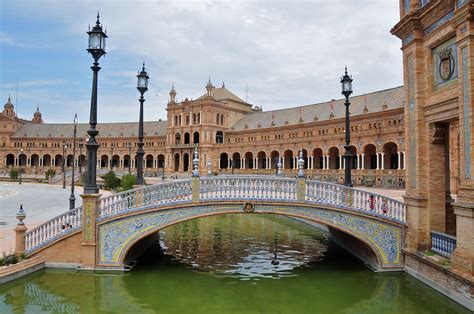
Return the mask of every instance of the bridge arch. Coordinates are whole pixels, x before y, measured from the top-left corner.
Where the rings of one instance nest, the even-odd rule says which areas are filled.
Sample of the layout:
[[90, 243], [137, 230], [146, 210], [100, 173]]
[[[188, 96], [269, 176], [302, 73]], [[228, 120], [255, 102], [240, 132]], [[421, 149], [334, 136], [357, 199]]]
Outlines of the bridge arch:
[[[193, 219], [217, 215], [243, 213], [243, 203], [220, 203], [203, 204], [196, 206], [191, 204], [174, 206], [164, 210], [151, 209], [144, 213], [143, 212], [124, 217], [116, 217], [108, 221], [103, 221], [99, 226], [99, 240], [98, 253], [100, 266], [109, 267], [123, 267], [129, 251], [143, 239], [169, 226]], [[322, 224], [355, 238], [369, 248], [375, 257], [378, 267], [386, 269], [401, 267], [401, 240], [402, 228], [394, 224], [388, 224], [383, 221], [374, 220], [324, 206], [311, 206], [284, 204], [265, 204], [259, 203], [254, 205], [254, 214], [275, 214], [305, 219]], [[120, 232], [121, 236], [116, 235]]]

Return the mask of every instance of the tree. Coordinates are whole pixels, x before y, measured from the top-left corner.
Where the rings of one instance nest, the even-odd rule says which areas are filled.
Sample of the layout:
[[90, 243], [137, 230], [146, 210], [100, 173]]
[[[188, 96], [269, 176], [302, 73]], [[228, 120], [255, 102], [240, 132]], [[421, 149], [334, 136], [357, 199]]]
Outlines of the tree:
[[45, 175], [46, 179], [53, 178], [55, 175], [56, 177], [56, 172], [55, 170], [50, 168], [51, 169], [48, 169], [45, 173]]
[[113, 171], [109, 171], [108, 173], [101, 177], [104, 179], [104, 187], [109, 190], [113, 190], [117, 188], [120, 184], [120, 180]]
[[133, 187], [136, 183], [136, 176], [132, 174], [126, 174], [122, 177], [121, 182], [121, 186], [124, 191], [132, 189]]
[[9, 173], [11, 179], [13, 180], [17, 180], [19, 176], [19, 170], [14, 168], [13, 167], [10, 171], [10, 175]]

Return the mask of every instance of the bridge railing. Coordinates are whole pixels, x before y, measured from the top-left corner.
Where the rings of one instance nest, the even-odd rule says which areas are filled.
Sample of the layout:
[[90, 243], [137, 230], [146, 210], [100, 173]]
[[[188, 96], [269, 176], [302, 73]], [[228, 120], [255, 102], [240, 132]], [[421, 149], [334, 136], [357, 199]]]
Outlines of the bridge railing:
[[201, 177], [200, 182], [200, 200], [218, 200], [241, 199], [255, 200], [276, 201], [287, 201], [296, 200], [296, 180], [287, 178], [281, 178], [265, 176], [220, 176], [216, 177]]
[[30, 230], [25, 233], [25, 247], [26, 253], [36, 250], [44, 246], [58, 238], [75, 231], [81, 228], [82, 222], [82, 206], [75, 208], [55, 217], [40, 225]]
[[456, 247], [456, 237], [444, 233], [433, 231], [431, 231], [431, 251], [432, 251], [446, 257], [451, 257]]
[[108, 217], [130, 211], [143, 209], [144, 207], [151, 206], [155, 207], [161, 205], [189, 202], [191, 201], [192, 189], [191, 180], [183, 180], [142, 187], [108, 196], [100, 200], [99, 219]]
[[348, 187], [341, 185], [318, 181], [306, 180], [306, 187], [305, 200], [310, 203], [323, 204], [330, 205], [347, 209], [354, 210], [383, 218], [389, 218], [398, 222], [406, 222], [406, 208], [404, 203], [387, 197], [366, 191]]

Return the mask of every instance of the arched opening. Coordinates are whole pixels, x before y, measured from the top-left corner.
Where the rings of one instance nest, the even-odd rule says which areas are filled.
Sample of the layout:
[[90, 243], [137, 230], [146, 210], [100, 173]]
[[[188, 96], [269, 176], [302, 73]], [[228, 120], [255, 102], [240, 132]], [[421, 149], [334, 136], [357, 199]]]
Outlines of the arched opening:
[[399, 162], [398, 157], [398, 151], [397, 146], [396, 144], [392, 142], [388, 142], [383, 146], [384, 156], [384, 169], [397, 169], [398, 167]]
[[43, 166], [51, 167], [52, 166], [51, 161], [51, 155], [47, 154], [43, 155]]
[[224, 141], [224, 136], [222, 131], [217, 131], [216, 134], [216, 143], [219, 144], [223, 143]]
[[68, 167], [72, 167], [73, 163], [73, 156], [74, 155], [70, 154], [68, 156], [67, 154], [66, 162], [66, 166]]
[[351, 169], [357, 169], [358, 161], [357, 149], [356, 147], [351, 145], [350, 148], [349, 152], [351, 155], [350, 162], [351, 160]]
[[323, 159], [323, 153], [322, 149], [318, 148], [317, 148], [313, 150], [313, 159], [314, 157], [313, 165], [314, 169], [323, 169], [324, 162]]
[[13, 154], [7, 154], [6, 159], [6, 166], [14, 166], [15, 158]]
[[165, 156], [161, 154], [159, 154], [157, 159], [158, 161], [158, 168], [164, 168], [165, 166]]
[[55, 156], [54, 163], [55, 161], [55, 166], [58, 167], [62, 166], [63, 159], [62, 155], [58, 154]]
[[[308, 169], [309, 167], [309, 162], [308, 153], [306, 149], [301, 150], [303, 151], [304, 168], [304, 169]], [[299, 159], [299, 156], [298, 157]]]
[[120, 164], [120, 157], [117, 155], [113, 155], [111, 162], [112, 162], [112, 167], [115, 168], [119, 168]]
[[184, 135], [184, 144], [190, 144], [190, 135], [187, 131]]
[[376, 149], [375, 145], [371, 144], [367, 144], [364, 148], [364, 168], [367, 169], [376, 169], [377, 167], [377, 158]]
[[100, 167], [103, 168], [107, 168], [108, 166], [109, 157], [106, 155], [102, 155], [100, 159]]
[[340, 169], [340, 164], [339, 149], [336, 147], [331, 147], [329, 150], [329, 169]]
[[245, 169], [252, 169], [254, 168], [254, 164], [253, 153], [251, 152], [247, 152], [244, 157], [245, 159]]
[[124, 168], [128, 168], [131, 167], [130, 161], [131, 161], [130, 155], [126, 154], [128, 155], [124, 155], [123, 160], [123, 166]]
[[30, 159], [31, 165], [31, 166], [35, 167], [39, 166], [39, 156], [37, 154], [33, 154], [32, 156], [31, 154], [31, 161]]
[[261, 151], [257, 153], [257, 158], [258, 164], [257, 162], [258, 169], [266, 169], [267, 167], [267, 162], [266, 153], [262, 151]]
[[[158, 223], [146, 228], [138, 227], [128, 236], [126, 241], [119, 251], [115, 252], [117, 258], [117, 262], [121, 264], [130, 261], [136, 261], [140, 253], [144, 247], [148, 247], [152, 242], [159, 243], [158, 238], [158, 232], [163, 229], [174, 225], [175, 227], [180, 228], [180, 224], [188, 221], [188, 226], [184, 226], [181, 230], [190, 235], [189, 223], [192, 223], [194, 236], [199, 236], [199, 240], [206, 244], [204, 248], [207, 252], [211, 252], [212, 240], [204, 237], [209, 236], [215, 240], [217, 239], [210, 229], [208, 232], [202, 232], [198, 228], [199, 225], [214, 229], [216, 224], [207, 221], [201, 224], [199, 219], [216, 219], [218, 215], [223, 214], [219, 205], [215, 205], [211, 213], [199, 213], [194, 215], [190, 215], [183, 219], [178, 221], [172, 219], [166, 220], [160, 220]], [[336, 239], [335, 243], [344, 243], [362, 260], [376, 269], [380, 269], [381, 266], [394, 268], [385, 263], [382, 257], [383, 252], [374, 241], [366, 236], [362, 233], [356, 233], [344, 226], [334, 225], [330, 222], [326, 222], [318, 218], [307, 218], [308, 220], [328, 226], [327, 227], [332, 237]], [[243, 214], [226, 214], [224, 217], [228, 223], [234, 226], [233, 232], [236, 237], [241, 236], [254, 238], [255, 232], [263, 236], [263, 239], [256, 239], [259, 241], [268, 241], [273, 245], [275, 230], [275, 225], [268, 225], [261, 221], [263, 215], [259, 213], [252, 218], [248, 215]], [[285, 225], [278, 225], [284, 228], [279, 229], [281, 238], [279, 244], [287, 248], [284, 239], [291, 241], [299, 241], [289, 232], [284, 232]], [[173, 246], [182, 251], [187, 245], [191, 245], [198, 250], [200, 245], [192, 245], [188, 238], [184, 240], [186, 244], [173, 240]], [[238, 215], [247, 219], [252, 219], [252, 222], [236, 223], [228, 218], [234, 217]], [[280, 215], [291, 217], [297, 217], [297, 213], [289, 214], [282, 211], [277, 213], [273, 212], [268, 212], [276, 215], [272, 219], [279, 219]], [[255, 221], [259, 228], [253, 228], [255, 231], [243, 228], [239, 234], [239, 226], [247, 226]], [[180, 238], [185, 234], [176, 231], [171, 233]], [[306, 240], [304, 246], [299, 247], [305, 247], [310, 251], [311, 244]], [[235, 246], [228, 249], [239, 249]], [[224, 239], [220, 237], [217, 240], [220, 241]], [[229, 230], [229, 227], [225, 227], [224, 230]], [[221, 244], [215, 247], [222, 248]], [[328, 251], [324, 248], [323, 254]], [[321, 248], [321, 243], [316, 245]], [[337, 254], [337, 259], [342, 255]], [[222, 229], [217, 231], [221, 234]], [[244, 253], [248, 251], [243, 248]], [[244, 241], [235, 241], [241, 243]], [[192, 253], [195, 256], [200, 255]]]
[[241, 157], [240, 153], [236, 152], [235, 152], [232, 157], [233, 163], [233, 167], [237, 169], [240, 169], [241, 167]]
[[180, 133], [176, 133], [175, 136], [175, 144], [179, 145], [180, 143], [181, 145], [181, 137]]
[[20, 166], [26, 166], [27, 164], [27, 158], [25, 154], [20, 154], [18, 159], [19, 165]]
[[221, 153], [220, 158], [220, 169], [225, 169], [229, 168], [229, 163], [228, 165], [229, 160], [228, 155], [227, 153]]
[[271, 154], [271, 163], [272, 169], [276, 169], [280, 158], [279, 153], [278, 151], [272, 151]]
[[199, 131], [198, 133], [197, 131], [193, 133], [193, 143], [195, 144], [199, 144], [200, 140], [200, 136]]
[[145, 159], [145, 167], [148, 168], [153, 168], [153, 164], [154, 158], [153, 160], [153, 155], [149, 154], [148, 154]]
[[189, 170], [189, 161], [190, 163], [189, 155], [188, 153], [184, 153], [183, 156], [183, 170], [184, 172], [188, 172]]
[[294, 167], [294, 163], [293, 152], [290, 150], [286, 150], [284, 153], [284, 165], [283, 165], [285, 169], [293, 169]]
[[85, 155], [82, 155], [78, 156], [78, 166], [83, 167], [85, 167], [86, 163], [86, 159]]
[[180, 163], [180, 156], [177, 152], [174, 156], [174, 171], [177, 172], [179, 171]]

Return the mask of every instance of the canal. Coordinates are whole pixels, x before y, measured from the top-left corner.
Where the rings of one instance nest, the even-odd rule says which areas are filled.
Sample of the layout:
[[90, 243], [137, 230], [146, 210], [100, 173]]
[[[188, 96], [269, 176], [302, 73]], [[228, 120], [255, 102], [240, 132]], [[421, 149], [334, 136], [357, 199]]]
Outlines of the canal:
[[372, 271], [333, 242], [324, 231], [288, 218], [269, 215], [234, 214], [195, 219], [166, 228], [152, 238], [151, 244], [137, 260], [135, 268], [127, 274], [104, 274], [80, 273], [68, 270], [43, 270], [0, 287], [0, 313], [212, 313], [468, 313], [465, 309], [413, 278], [403, 273], [378, 274]]

